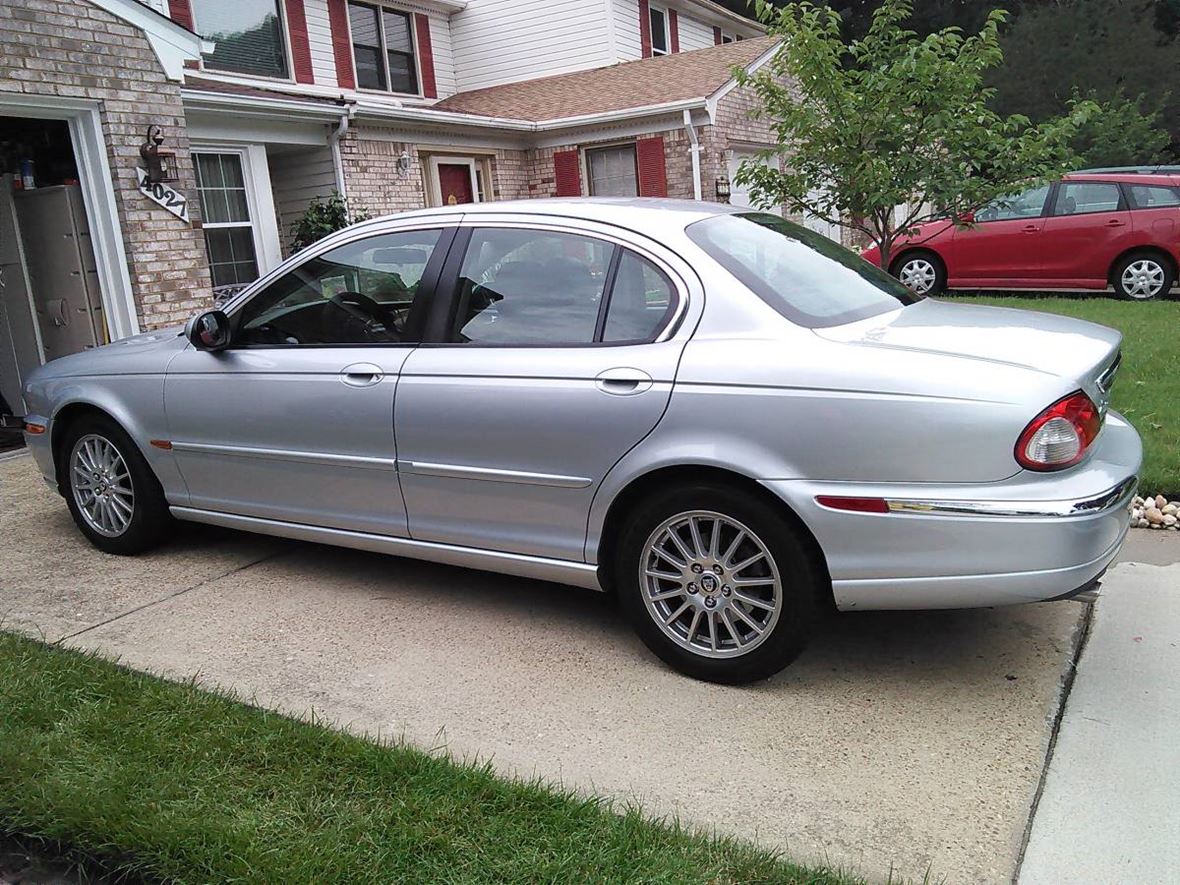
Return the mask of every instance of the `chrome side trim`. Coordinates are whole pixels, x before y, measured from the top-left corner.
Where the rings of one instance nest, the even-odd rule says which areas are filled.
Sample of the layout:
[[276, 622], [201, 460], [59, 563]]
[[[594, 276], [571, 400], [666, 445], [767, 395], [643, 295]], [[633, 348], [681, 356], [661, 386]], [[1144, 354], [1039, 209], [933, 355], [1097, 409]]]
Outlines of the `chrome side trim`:
[[397, 464], [398, 470], [403, 473], [416, 475], [502, 482], [568, 488], [586, 488], [594, 481], [590, 478], [467, 466], [404, 460], [398, 459]]
[[1138, 484], [1138, 476], [1131, 476], [1113, 488], [1087, 499], [1059, 501], [998, 501], [887, 499], [889, 511], [915, 514], [956, 515], [979, 517], [1066, 517], [1091, 515], [1126, 505], [1133, 496]]
[[173, 441], [171, 450], [176, 451], [237, 457], [280, 460], [321, 465], [390, 470], [396, 470], [396, 463], [394, 459], [317, 452], [195, 443], [178, 441]]
[[175, 518], [257, 533], [381, 553], [571, 585], [598, 591], [603, 591], [596, 565], [415, 540], [375, 534], [328, 528], [177, 506], [171, 506], [170, 511]]

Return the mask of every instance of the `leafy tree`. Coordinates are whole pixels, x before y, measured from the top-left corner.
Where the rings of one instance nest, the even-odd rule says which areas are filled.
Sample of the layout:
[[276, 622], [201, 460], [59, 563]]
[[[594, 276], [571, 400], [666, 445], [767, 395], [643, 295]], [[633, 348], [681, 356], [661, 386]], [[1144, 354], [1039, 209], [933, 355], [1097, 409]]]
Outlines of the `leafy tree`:
[[[764, 0], [755, 0], [760, 18], [783, 41], [772, 60], [754, 73], [735, 71], [740, 82], [753, 87], [779, 144], [762, 157], [781, 158], [783, 166], [744, 161], [736, 177], [757, 204], [808, 213], [868, 235], [879, 246], [885, 267], [897, 239], [916, 225], [948, 214], [954, 217], [1063, 172], [1076, 158], [1069, 144], [1081, 125], [1099, 111], [1091, 101], [1075, 101], [1066, 115], [1035, 125], [1022, 115], [1001, 116], [988, 107], [993, 91], [984, 87], [984, 74], [1004, 61], [997, 37], [1006, 13], [992, 10], [979, 33], [968, 37], [955, 27], [920, 37], [903, 26], [913, 10], [909, 0], [882, 0], [864, 37], [845, 43], [838, 12], [804, 1], [776, 9]], [[895, 218], [894, 206], [908, 206], [904, 218]]]
[[339, 193], [334, 193], [325, 200], [317, 197], [311, 201], [302, 215], [291, 224], [292, 250], [296, 252], [336, 231], [368, 219], [369, 215], [362, 211], [350, 211], [346, 200]]
[[[1141, 94], [1134, 99], [1128, 99], [1122, 95], [1101, 103], [1102, 113], [1095, 115], [1081, 127], [1073, 143], [1079, 155], [1081, 166], [1088, 168], [1127, 165], [1149, 165], [1165, 161], [1170, 139], [1169, 133], [1158, 126], [1164, 103], [1164, 99], [1157, 99], [1154, 107], [1150, 107], [1148, 96]], [[1088, 97], [1096, 102], [1101, 97], [1093, 92]]]

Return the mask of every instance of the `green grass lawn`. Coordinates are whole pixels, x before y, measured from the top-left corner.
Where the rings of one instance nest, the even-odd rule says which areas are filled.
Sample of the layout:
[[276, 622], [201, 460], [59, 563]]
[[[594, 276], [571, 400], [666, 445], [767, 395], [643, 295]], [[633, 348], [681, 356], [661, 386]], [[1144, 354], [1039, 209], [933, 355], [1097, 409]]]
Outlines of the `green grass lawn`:
[[1117, 300], [1105, 297], [963, 296], [955, 299], [975, 303], [1024, 308], [1072, 316], [1116, 328], [1123, 333], [1123, 362], [1112, 393], [1112, 406], [1127, 417], [1138, 430], [1143, 440], [1145, 458], [1140, 492], [1176, 497], [1180, 491], [1180, 351], [1180, 301], [1170, 300], [1141, 303]]
[[858, 881], [827, 870], [806, 869], [744, 843], [696, 833], [548, 785], [501, 779], [489, 770], [396, 744], [380, 744], [248, 706], [228, 697], [123, 669], [105, 660], [0, 632], [0, 830], [68, 845], [119, 869], [179, 882], [763, 882], [829, 885]]

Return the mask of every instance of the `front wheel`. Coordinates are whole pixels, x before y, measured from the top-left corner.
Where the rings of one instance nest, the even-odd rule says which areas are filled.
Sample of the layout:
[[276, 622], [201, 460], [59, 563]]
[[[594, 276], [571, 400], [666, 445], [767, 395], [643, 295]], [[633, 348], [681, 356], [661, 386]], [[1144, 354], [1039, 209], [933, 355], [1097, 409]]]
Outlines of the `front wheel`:
[[1170, 262], [1151, 252], [1132, 253], [1117, 264], [1112, 275], [1112, 280], [1116, 294], [1125, 299], [1134, 300], [1150, 300], [1168, 293], [1175, 281], [1175, 273]]
[[81, 418], [68, 428], [60, 450], [60, 457], [64, 459], [59, 477], [71, 515], [81, 531], [94, 546], [105, 552], [125, 555], [139, 553], [159, 543], [172, 521], [159, 483], [143, 456], [128, 435], [112, 419], [96, 415]]
[[947, 275], [945, 267], [940, 259], [932, 253], [924, 251], [912, 251], [892, 263], [891, 273], [916, 294], [923, 296], [932, 296], [940, 294], [946, 289]]
[[803, 649], [820, 616], [823, 594], [830, 591], [819, 567], [791, 526], [767, 502], [725, 487], [702, 484], [671, 489], [648, 498], [633, 515], [624, 531], [615, 568], [620, 600], [641, 639], [659, 658], [686, 675], [712, 682], [736, 684], [767, 678], [787, 666]]

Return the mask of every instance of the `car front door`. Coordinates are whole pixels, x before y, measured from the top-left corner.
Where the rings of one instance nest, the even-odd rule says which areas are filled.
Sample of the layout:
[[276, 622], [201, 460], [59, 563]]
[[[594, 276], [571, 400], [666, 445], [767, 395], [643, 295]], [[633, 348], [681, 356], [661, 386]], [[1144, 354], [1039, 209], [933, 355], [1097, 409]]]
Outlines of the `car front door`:
[[1051, 214], [1047, 219], [1041, 240], [1042, 274], [1046, 285], [1066, 287], [1078, 286], [1106, 288], [1112, 263], [1120, 253], [1135, 244], [1135, 233], [1130, 212], [1118, 184], [1112, 182], [1064, 181], [1057, 186]]
[[610, 468], [658, 424], [667, 404], [685, 337], [675, 332], [687, 303], [689, 274], [676, 271], [662, 247], [620, 239], [605, 227], [592, 233], [530, 222], [486, 223], [460, 230], [443, 278], [453, 281], [450, 310], [436, 320], [436, 341], [413, 352], [403, 367], [396, 405], [398, 464], [413, 539], [576, 561], [583, 561], [588, 513], [595, 491]]
[[983, 286], [1036, 278], [1040, 271], [1039, 242], [1045, 224], [1044, 211], [1050, 187], [1045, 185], [994, 202], [977, 211], [971, 226], [955, 228], [951, 242], [948, 264], [949, 283], [953, 287]]
[[399, 371], [421, 335], [427, 304], [454, 230], [438, 226], [361, 236], [316, 254], [277, 278], [232, 311], [232, 346], [218, 353], [186, 348], [168, 367], [164, 393], [172, 451], [188, 488], [191, 508], [334, 528], [406, 536], [406, 519], [395, 467], [394, 402]]

